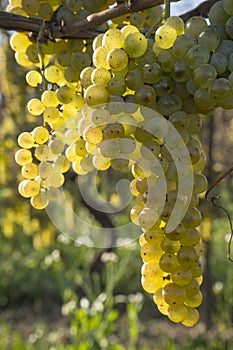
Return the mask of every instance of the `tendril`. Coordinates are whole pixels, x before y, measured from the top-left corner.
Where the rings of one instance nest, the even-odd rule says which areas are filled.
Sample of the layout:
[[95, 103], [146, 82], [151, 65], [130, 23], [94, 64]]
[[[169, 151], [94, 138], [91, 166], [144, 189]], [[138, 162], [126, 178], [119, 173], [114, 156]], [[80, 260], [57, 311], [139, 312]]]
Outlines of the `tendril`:
[[[229, 212], [224, 207], [217, 204], [216, 205], [216, 200], [217, 200], [222, 197], [220, 196], [216, 196], [218, 197], [212, 196], [211, 196], [210, 200], [213, 206], [214, 206], [223, 210], [227, 216], [229, 222], [230, 228], [230, 238], [228, 242], [228, 253], [227, 251], [228, 259], [232, 262], [233, 262], [233, 258], [231, 256], [231, 246], [233, 238], [233, 226], [231, 218]], [[233, 167], [232, 167], [229, 169], [222, 175], [210, 186], [205, 195], [205, 199], [208, 199], [208, 197], [211, 191], [227, 176], [233, 171]]]

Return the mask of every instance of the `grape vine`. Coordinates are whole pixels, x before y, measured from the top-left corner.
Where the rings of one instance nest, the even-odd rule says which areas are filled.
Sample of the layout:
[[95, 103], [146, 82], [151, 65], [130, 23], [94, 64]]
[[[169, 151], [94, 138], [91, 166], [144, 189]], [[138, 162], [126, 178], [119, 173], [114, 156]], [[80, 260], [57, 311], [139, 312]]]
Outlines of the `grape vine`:
[[[130, 189], [137, 202], [130, 211], [130, 220], [143, 229], [139, 240], [142, 260], [141, 279], [142, 287], [151, 295], [160, 312], [168, 316], [170, 320], [188, 327], [195, 325], [199, 319], [198, 308], [202, 301], [201, 285], [203, 272], [201, 235], [197, 228], [201, 222], [201, 214], [198, 209], [199, 196], [206, 191], [207, 181], [202, 172], [205, 166], [205, 155], [198, 137], [203, 118], [212, 114], [217, 107], [233, 109], [233, 3], [229, 0], [207, 2], [213, 4], [208, 13], [209, 24], [203, 16], [194, 16], [185, 21], [180, 17], [169, 15], [170, 0], [165, 2], [165, 14], [162, 15], [161, 1], [138, 1], [122, 3], [112, 8], [115, 2], [110, 0], [53, 0], [41, 2], [37, 0], [10, 0], [7, 9], [8, 14], [1, 26], [7, 29], [12, 25], [12, 20], [20, 19], [22, 25], [14, 24], [16, 31], [10, 38], [10, 46], [14, 50], [16, 62], [25, 68], [27, 85], [36, 89], [39, 95], [30, 99], [27, 105], [27, 111], [39, 121], [33, 129], [20, 134], [18, 138], [19, 149], [15, 155], [16, 162], [21, 168], [22, 179], [17, 189], [24, 198], [29, 198], [32, 206], [37, 209], [44, 209], [57, 200], [66, 179], [66, 174], [71, 172], [81, 176], [96, 171], [107, 171], [110, 167], [119, 171], [127, 169], [132, 176]], [[30, 36], [19, 30], [23, 28], [34, 33]]]

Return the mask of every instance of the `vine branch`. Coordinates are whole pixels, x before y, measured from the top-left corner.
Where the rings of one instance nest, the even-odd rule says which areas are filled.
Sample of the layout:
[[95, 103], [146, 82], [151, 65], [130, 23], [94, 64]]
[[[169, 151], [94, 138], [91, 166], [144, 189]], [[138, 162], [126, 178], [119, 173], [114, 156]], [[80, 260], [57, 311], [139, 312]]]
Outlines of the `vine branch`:
[[[66, 23], [65, 25], [53, 19], [46, 22], [47, 33], [49, 38], [67, 38], [88, 39], [92, 39], [99, 33], [95, 29], [102, 24], [107, 21], [117, 17], [122, 16], [131, 12], [138, 12], [159, 5], [163, 4], [163, 0], [128, 0], [116, 6], [96, 13], [91, 14], [84, 19], [71, 23]], [[12, 14], [5, 11], [0, 11], [0, 28], [17, 31], [32, 32], [38, 35], [40, 28], [43, 23], [42, 19], [21, 16], [21, 15]], [[202, 16], [206, 17], [210, 8], [217, 0], [207, 0], [199, 5], [193, 10], [189, 11], [181, 16], [185, 21], [192, 16]]]

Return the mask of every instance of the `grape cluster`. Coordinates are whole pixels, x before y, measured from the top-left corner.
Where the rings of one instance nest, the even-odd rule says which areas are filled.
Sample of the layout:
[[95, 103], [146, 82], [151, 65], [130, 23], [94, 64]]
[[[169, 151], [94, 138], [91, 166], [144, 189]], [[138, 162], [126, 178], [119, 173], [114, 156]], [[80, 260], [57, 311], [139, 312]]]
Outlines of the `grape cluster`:
[[[180, 322], [186, 326], [193, 326], [199, 319], [197, 308], [203, 299], [200, 290], [203, 268], [201, 261], [201, 237], [197, 228], [201, 222], [201, 215], [197, 208], [200, 194], [206, 190], [207, 183], [202, 171], [205, 166], [205, 156], [198, 136], [202, 123], [202, 117], [210, 114], [218, 107], [233, 109], [233, 19], [232, 0], [217, 1], [209, 13], [210, 25], [203, 17], [193, 17], [185, 24], [180, 17], [173, 16], [163, 21], [152, 37], [147, 38], [140, 30], [153, 24], [161, 15], [161, 8], [157, 7], [119, 19], [115, 19], [105, 32], [98, 35], [92, 42], [88, 40], [60, 39], [43, 43], [39, 51], [37, 43], [22, 33], [12, 34], [10, 44], [15, 53], [16, 61], [29, 69], [25, 77], [29, 87], [39, 87], [41, 94], [30, 99], [27, 106], [28, 112], [37, 118], [42, 118], [41, 123], [30, 132], [26, 131], [19, 136], [18, 143], [21, 148], [15, 155], [16, 162], [21, 166], [22, 180], [19, 185], [19, 192], [24, 197], [29, 198], [33, 207], [43, 209], [52, 201], [56, 200], [60, 188], [64, 184], [66, 172], [71, 171], [81, 176], [95, 170], [104, 171], [111, 167], [120, 171], [127, 169], [132, 174], [131, 191], [137, 202], [130, 212], [131, 221], [142, 228], [143, 233], [140, 238], [142, 265], [142, 287], [153, 295], [153, 299], [161, 312], [174, 322]], [[56, 19], [71, 22], [84, 18], [89, 14], [111, 6], [114, 1], [90, 1], [56, 0], [47, 2], [12, 0], [8, 7], [8, 11], [29, 16], [35, 15], [45, 19], [56, 14]], [[40, 71], [41, 55], [46, 68]], [[116, 27], [119, 21], [124, 24], [120, 29]]]

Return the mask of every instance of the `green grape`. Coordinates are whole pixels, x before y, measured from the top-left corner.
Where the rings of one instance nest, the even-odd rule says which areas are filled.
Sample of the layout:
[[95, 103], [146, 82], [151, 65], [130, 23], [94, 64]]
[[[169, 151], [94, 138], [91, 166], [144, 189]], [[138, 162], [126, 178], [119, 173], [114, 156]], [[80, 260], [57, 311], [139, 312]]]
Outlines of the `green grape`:
[[92, 62], [91, 61], [91, 55], [87, 52], [85, 52], [79, 51], [74, 53], [71, 58], [71, 64], [72, 68], [79, 71], [79, 72], [86, 67], [90, 66]]
[[176, 62], [173, 68], [172, 73], [172, 78], [178, 82], [184, 82], [188, 80], [191, 76], [191, 71], [189, 67], [187, 65], [185, 60], [181, 60], [177, 62]]
[[210, 94], [207, 89], [197, 89], [194, 95], [194, 101], [198, 108], [205, 111], [213, 111], [213, 110], [216, 105], [216, 99], [212, 96], [210, 96]]
[[195, 69], [196, 68], [202, 64], [208, 63], [210, 56], [209, 52], [206, 48], [199, 44], [198, 44], [196, 45], [195, 45], [188, 50], [187, 55], [186, 61], [188, 65], [191, 69]]
[[232, 53], [233, 51], [233, 41], [231, 40], [222, 40], [216, 51], [221, 53], [228, 58]]
[[187, 53], [189, 49], [197, 43], [194, 37], [190, 34], [185, 33], [179, 36], [178, 36], [173, 45], [172, 50], [174, 57], [181, 59], [185, 59]]
[[94, 52], [98, 47], [103, 46], [102, 44], [104, 33], [100, 33], [102, 34], [97, 35], [94, 39], [92, 43], [92, 46]]
[[192, 246], [196, 244], [200, 241], [201, 236], [199, 231], [195, 228], [191, 228], [193, 229], [189, 229], [185, 230], [185, 232], [184, 236], [180, 239], [180, 243], [183, 245], [190, 246]]
[[29, 149], [33, 147], [35, 143], [35, 141], [32, 135], [30, 135], [32, 134], [28, 132], [24, 132], [20, 134], [18, 138], [18, 143], [20, 147], [27, 149]]
[[227, 14], [224, 10], [223, 3], [222, 1], [216, 1], [218, 2], [214, 3], [212, 7], [210, 8], [208, 16], [211, 24], [220, 24], [224, 26], [229, 17], [228, 12]]
[[182, 246], [177, 253], [177, 258], [179, 262], [182, 267], [188, 269], [194, 266], [198, 261], [198, 256], [196, 251], [193, 247], [189, 246]]
[[45, 127], [41, 126], [37, 127], [32, 130], [32, 134], [33, 138], [37, 144], [43, 144], [47, 142], [49, 138], [49, 132]]
[[179, 112], [172, 113], [169, 117], [169, 122], [178, 130], [186, 129], [188, 125], [189, 119], [188, 115], [185, 112], [181, 111], [177, 111]]
[[41, 75], [38, 71], [33, 70], [29, 71], [26, 75], [26, 80], [28, 84], [29, 85], [33, 87], [35, 87], [39, 86], [42, 82], [42, 77]]
[[174, 56], [173, 55], [172, 49], [168, 49], [166, 50], [161, 50], [159, 54], [158, 55], [158, 62], [160, 63], [161, 67], [164, 72], [172, 72], [174, 66], [176, 62], [176, 60]]
[[173, 90], [174, 84], [173, 79], [172, 81], [171, 77], [166, 76], [162, 76], [159, 80], [154, 86], [155, 91], [157, 96], [161, 97], [164, 96], [171, 94], [172, 90]]
[[149, 107], [152, 106], [156, 99], [156, 95], [155, 90], [152, 86], [148, 85], [144, 84], [146, 85], [142, 85], [139, 89], [136, 90], [135, 95], [135, 101], [137, 104]]
[[24, 197], [27, 198], [38, 195], [40, 191], [40, 185], [37, 181], [33, 180], [24, 180], [20, 182], [18, 189], [19, 189], [19, 193]]
[[47, 81], [51, 83], [59, 83], [62, 78], [63, 78], [63, 74], [61, 70], [58, 66], [54, 65], [49, 65], [51, 66], [46, 67], [44, 73], [44, 75]]
[[160, 113], [166, 116], [168, 116], [172, 114], [173, 113], [180, 111], [182, 107], [182, 102], [181, 98], [178, 95], [174, 94], [170, 94], [172, 95], [167, 95], [163, 97], [160, 98], [158, 102], [158, 106]]
[[143, 55], [139, 57], [135, 58], [135, 61], [130, 60], [132, 67], [134, 64], [134, 67], [139, 67], [143, 68], [146, 64], [153, 64], [156, 60], [157, 62], [157, 58], [154, 52], [149, 46], [150, 39], [148, 39], [147, 44], [148, 42], [148, 46], [147, 49]]
[[147, 40], [144, 35], [139, 32], [135, 32], [128, 34], [125, 39], [124, 45], [123, 47], [126, 52], [130, 57], [135, 58], [142, 56], [146, 51], [147, 49]]
[[103, 132], [103, 136], [104, 140], [107, 140], [115, 138], [122, 138], [124, 135], [124, 129], [121, 123], [117, 122], [112, 122], [114, 123], [109, 123], [104, 127]]
[[145, 208], [140, 212], [138, 220], [141, 227], [146, 230], [150, 230], [155, 225], [158, 220], [158, 215], [156, 211], [152, 209], [148, 208]]
[[[152, 84], [157, 83], [159, 79], [162, 75], [162, 71], [160, 66], [158, 63], [154, 62], [155, 63], [149, 64], [144, 65], [143, 70], [143, 79], [146, 84]], [[137, 69], [135, 69], [135, 71], [140, 71]], [[140, 72], [141, 74], [141, 71]]]
[[144, 234], [145, 240], [151, 245], [155, 245], [156, 247], [164, 236], [164, 232], [162, 228], [157, 227], [150, 231], [146, 231]]
[[172, 47], [178, 35], [176, 29], [171, 26], [166, 24], [166, 21], [165, 24], [164, 24], [157, 29], [155, 34], [155, 38], [154, 38], [157, 45], [162, 49], [168, 49]]
[[42, 179], [45, 179], [49, 177], [53, 174], [54, 170], [53, 165], [49, 162], [44, 161], [39, 164], [39, 174]]
[[38, 170], [38, 166], [36, 164], [32, 163], [28, 163], [24, 165], [23, 166], [21, 170], [22, 175], [27, 179], [33, 179], [39, 174]]
[[94, 167], [98, 170], [102, 171], [106, 170], [111, 166], [110, 159], [107, 158], [102, 156], [103, 155], [98, 154], [98, 155], [93, 156], [92, 160]]
[[59, 139], [57, 139], [49, 141], [48, 146], [49, 146], [51, 150], [54, 155], [58, 155], [62, 153], [64, 149], [64, 143], [63, 141]]
[[64, 183], [65, 179], [63, 174], [59, 173], [54, 173], [50, 176], [49, 180], [50, 186], [55, 187], [53, 188], [58, 188], [62, 186]]
[[50, 90], [46, 90], [42, 93], [41, 97], [41, 101], [45, 107], [56, 107], [59, 103], [57, 96], [55, 91]]
[[201, 215], [198, 209], [196, 208], [190, 208], [187, 212], [185, 216], [184, 217], [182, 222], [185, 227], [190, 228], [196, 227], [200, 225], [201, 221]]
[[40, 3], [40, 7], [38, 13], [39, 17], [40, 17], [44, 20], [50, 20], [53, 14], [53, 10], [52, 6], [48, 3]]
[[191, 270], [186, 268], [181, 265], [171, 274], [171, 278], [174, 283], [182, 287], [187, 286], [189, 285], [193, 278], [193, 276]]
[[177, 36], [183, 34], [184, 30], [184, 22], [181, 17], [175, 16], [171, 16], [165, 20], [164, 25], [166, 25], [170, 26], [176, 30]]
[[211, 55], [210, 64], [210, 65], [214, 67], [216, 70], [218, 75], [222, 75], [227, 69], [227, 59], [225, 55], [223, 53], [219, 52], [215, 52]]
[[117, 48], [109, 51], [106, 57], [107, 63], [111, 69], [115, 70], [116, 71], [120, 71], [124, 69], [128, 64], [128, 56], [126, 52], [122, 49], [121, 48]]
[[220, 42], [220, 36], [218, 32], [215, 28], [211, 28], [211, 27], [203, 30], [199, 35], [198, 40], [198, 44], [202, 45], [202, 46], [207, 48], [210, 51], [214, 51], [218, 46]]
[[107, 87], [108, 84], [111, 79], [111, 73], [107, 70], [104, 68], [95, 68], [91, 73], [91, 80], [92, 84], [99, 84], [105, 87]]
[[184, 289], [179, 286], [173, 283], [169, 283], [165, 285], [162, 290], [162, 296], [166, 303], [167, 303], [174, 306], [177, 305], [182, 305], [185, 299], [185, 294]]
[[85, 90], [84, 97], [85, 102], [90, 106], [92, 106], [108, 102], [109, 96], [108, 90], [101, 85], [97, 84], [94, 84], [90, 86]]
[[[86, 88], [91, 85], [92, 85], [92, 81], [91, 77], [92, 73], [94, 70], [94, 68], [92, 67], [87, 67], [83, 69], [80, 74], [80, 80], [83, 87]], [[102, 69], [106, 69], [104, 68], [99, 68]]]
[[191, 296], [186, 297], [185, 302], [184, 302], [186, 306], [195, 308], [200, 306], [202, 302], [203, 299], [201, 291], [198, 291], [197, 293]]
[[106, 109], [94, 109], [94, 110], [91, 117], [92, 121], [95, 125], [103, 125], [110, 121], [111, 120], [111, 116], [108, 110]]
[[232, 86], [229, 80], [225, 78], [217, 78], [210, 87], [209, 93], [211, 98], [215, 99], [218, 102], [227, 98], [232, 94]]
[[209, 64], [202, 64], [194, 70], [193, 74], [193, 78], [192, 78], [195, 85], [199, 88], [208, 88], [211, 84], [216, 78], [217, 76], [217, 72], [213, 66]]
[[186, 23], [185, 28], [185, 33], [188, 34], [192, 35], [194, 38], [198, 38], [198, 37], [203, 30], [207, 28], [207, 24], [206, 20], [202, 17], [201, 17], [193, 16], [195, 17], [191, 17]]
[[159, 265], [162, 271], [169, 273], [174, 272], [177, 268], [179, 264], [179, 263], [175, 254], [168, 253], [164, 253], [161, 257], [159, 261]]
[[187, 315], [183, 320], [181, 323], [185, 326], [187, 327], [191, 327], [195, 325], [199, 320], [200, 316], [199, 317], [199, 313], [195, 308], [187, 307]]
[[51, 124], [58, 122], [60, 118], [60, 114], [59, 110], [55, 107], [47, 107], [44, 111], [43, 116], [45, 121], [50, 124], [53, 125]]
[[191, 272], [193, 277], [196, 278], [202, 275], [204, 271], [204, 270], [203, 266], [201, 262], [198, 262], [195, 266], [191, 267]]
[[63, 85], [56, 90], [56, 94], [58, 99], [60, 103], [65, 104], [72, 102], [72, 101], [74, 98], [75, 94], [75, 90], [69, 86], [67, 85]]
[[103, 136], [102, 130], [99, 126], [95, 126], [89, 125], [91, 126], [87, 126], [84, 130], [83, 135], [84, 140], [88, 142], [89, 143], [95, 144], [99, 144], [102, 140]]
[[143, 28], [145, 20], [144, 15], [140, 13], [135, 12], [130, 15], [130, 24], [140, 29], [141, 28]]
[[42, 101], [36, 98], [34, 98], [30, 100], [29, 101], [27, 105], [27, 108], [30, 113], [35, 116], [38, 116], [42, 114], [44, 110], [45, 107], [44, 106], [42, 102], [40, 102]]
[[145, 129], [149, 131], [152, 134], [153, 138], [162, 139], [168, 135], [169, 129], [169, 125], [166, 119], [161, 117], [161, 115], [156, 113], [154, 113], [154, 117], [150, 116], [152, 117], [145, 123]]
[[109, 52], [104, 46], [100, 46], [94, 51], [93, 56], [93, 62], [95, 66], [95, 67], [104, 68], [108, 70], [110, 67], [108, 63], [107, 62], [107, 56]]
[[31, 16], [34, 15], [39, 12], [40, 6], [40, 5], [38, 0], [22, 0], [22, 7], [27, 13], [27, 14]]
[[180, 305], [173, 306], [175, 305], [169, 305], [168, 310], [168, 317], [171, 321], [175, 323], [179, 323], [183, 321], [187, 315], [188, 314], [187, 307], [184, 305], [180, 304]]
[[127, 74], [126, 73], [125, 82], [126, 86], [130, 89], [135, 91], [143, 86], [144, 83], [143, 72], [141, 69], [135, 68], [136, 69], [129, 70]]
[[15, 154], [15, 159], [16, 163], [22, 166], [32, 162], [33, 158], [32, 160], [32, 154], [30, 150], [26, 149], [22, 149], [18, 150]]
[[108, 158], [116, 158], [118, 156], [119, 152], [119, 146], [117, 142], [114, 141], [116, 140], [110, 141], [112, 140], [107, 140], [103, 142], [98, 146], [98, 149], [101, 155]]
[[165, 302], [162, 296], [162, 287], [160, 288], [154, 293], [153, 298], [154, 303], [157, 305], [158, 309], [162, 314], [167, 315], [168, 315], [168, 309], [169, 305]]
[[16, 32], [18, 33], [14, 33], [10, 38], [10, 46], [14, 51], [21, 52], [25, 52], [25, 50], [31, 43], [28, 38], [24, 33], [22, 33]]
[[205, 176], [203, 174], [199, 173], [195, 173], [194, 176], [194, 189], [193, 187], [194, 193], [204, 193], [202, 192], [206, 191], [207, 187], [207, 180]]
[[80, 11], [83, 4], [83, 1], [81, 0], [66, 0], [65, 3], [66, 8], [70, 11], [73, 12], [78, 12]]
[[45, 199], [45, 195], [39, 194], [35, 195], [37, 196], [33, 196], [30, 198], [30, 202], [32, 206], [33, 207], [38, 210], [41, 210], [47, 207], [49, 203], [49, 201], [46, 197]]
[[119, 30], [115, 28], [114, 28], [106, 31], [102, 39], [102, 45], [106, 47], [109, 50], [117, 48], [122, 48], [124, 43], [124, 37], [123, 33]]
[[[160, 153], [160, 145], [156, 142], [153, 140], [147, 140], [142, 143], [142, 147], [140, 149], [141, 154], [143, 158], [148, 159], [154, 159], [154, 157], [158, 157]], [[158, 135], [157, 131], [154, 135], [157, 137], [157, 133]]]
[[233, 16], [233, 4], [231, 0], [222, 0], [222, 3], [224, 11], [229, 15]]
[[[177, 241], [172, 241], [170, 240], [166, 237], [165, 236], [162, 240], [160, 245], [162, 249], [165, 253], [173, 254], [177, 252], [178, 251], [180, 247], [180, 243]], [[176, 283], [175, 280], [174, 282]]]
[[125, 85], [124, 79], [118, 76], [114, 76], [114, 78], [113, 76], [109, 82], [108, 81], [107, 88], [110, 94], [120, 96], [124, 94], [126, 88]]
[[160, 6], [154, 6], [154, 7], [144, 10], [145, 23], [144, 26], [147, 27], [152, 27], [155, 23], [161, 19], [162, 15], [162, 7]]
[[157, 262], [159, 259], [162, 253], [162, 251], [160, 247], [158, 246], [152, 246], [148, 243], [146, 243], [141, 247], [140, 251], [141, 257], [144, 262], [153, 263]]

